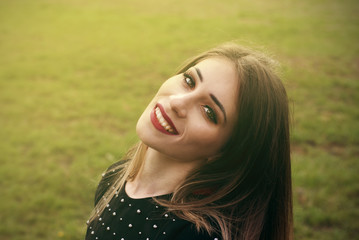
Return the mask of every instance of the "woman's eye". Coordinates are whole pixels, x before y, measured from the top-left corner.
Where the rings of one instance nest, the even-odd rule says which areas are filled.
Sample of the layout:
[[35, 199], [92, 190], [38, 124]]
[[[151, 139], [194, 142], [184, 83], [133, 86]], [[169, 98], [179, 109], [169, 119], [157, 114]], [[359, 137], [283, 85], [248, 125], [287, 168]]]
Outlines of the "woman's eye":
[[195, 82], [192, 77], [193, 76], [188, 75], [190, 74], [184, 73], [184, 80], [187, 85], [192, 89], [195, 87]]
[[205, 113], [209, 120], [216, 124], [217, 124], [217, 118], [216, 114], [212, 108], [207, 105], [205, 105], [204, 107], [203, 105]]

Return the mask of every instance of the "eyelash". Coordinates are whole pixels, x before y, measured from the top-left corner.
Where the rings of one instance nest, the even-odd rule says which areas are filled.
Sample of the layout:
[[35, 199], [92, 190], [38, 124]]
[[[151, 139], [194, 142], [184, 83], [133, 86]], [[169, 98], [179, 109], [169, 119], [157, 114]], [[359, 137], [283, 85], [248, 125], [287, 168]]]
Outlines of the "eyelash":
[[[217, 116], [215, 112], [211, 107], [207, 105], [203, 105], [204, 111], [208, 119], [215, 124], [219, 123], [218, 122], [217, 120]], [[194, 79], [191, 75], [190, 73], [185, 72], [184, 74], [183, 72], [184, 80], [185, 84], [191, 89], [195, 88], [196, 84], [196, 83]]]
[[218, 123], [217, 121], [217, 117], [215, 112], [212, 108], [207, 105], [202, 106], [204, 107], [204, 109], [205, 113], [209, 120], [216, 124]]
[[184, 79], [186, 86], [187, 84], [189, 88], [190, 86], [190, 89], [193, 89], [195, 87], [196, 83], [193, 77], [188, 73], [184, 73], [183, 76], [184, 74]]

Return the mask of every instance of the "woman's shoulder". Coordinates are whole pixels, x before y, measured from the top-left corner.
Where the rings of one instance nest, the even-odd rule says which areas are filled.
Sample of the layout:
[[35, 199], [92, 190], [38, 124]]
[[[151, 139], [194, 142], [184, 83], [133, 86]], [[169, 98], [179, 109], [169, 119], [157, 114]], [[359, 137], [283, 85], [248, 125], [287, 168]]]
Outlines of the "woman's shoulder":
[[118, 172], [122, 170], [124, 166], [129, 160], [127, 159], [125, 160], [121, 160], [112, 164], [107, 169], [102, 175], [102, 177], [97, 187], [95, 195], [95, 202], [94, 200], [95, 206], [98, 202], [108, 189], [116, 178]]

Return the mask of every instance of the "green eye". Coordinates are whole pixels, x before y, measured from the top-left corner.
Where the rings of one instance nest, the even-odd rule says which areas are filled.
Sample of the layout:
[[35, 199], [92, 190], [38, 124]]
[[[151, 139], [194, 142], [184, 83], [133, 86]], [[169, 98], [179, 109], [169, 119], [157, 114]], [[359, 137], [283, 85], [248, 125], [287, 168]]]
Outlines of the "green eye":
[[189, 88], [193, 89], [195, 86], [195, 82], [191, 76], [189, 74], [185, 73], [184, 74], [184, 79], [185, 83], [189, 86]]
[[205, 105], [204, 108], [205, 113], [210, 121], [211, 121], [216, 124], [217, 124], [217, 118], [216, 114], [212, 108], [207, 105]]

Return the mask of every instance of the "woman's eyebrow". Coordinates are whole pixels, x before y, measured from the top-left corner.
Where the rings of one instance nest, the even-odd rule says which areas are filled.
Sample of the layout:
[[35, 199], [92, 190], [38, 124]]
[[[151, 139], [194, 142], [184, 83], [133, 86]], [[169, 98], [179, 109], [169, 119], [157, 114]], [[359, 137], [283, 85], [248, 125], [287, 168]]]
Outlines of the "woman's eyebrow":
[[210, 94], [211, 99], [212, 99], [221, 110], [224, 116], [225, 123], [227, 122], [226, 113], [226, 112], [223, 106], [217, 98], [212, 94]]
[[[226, 113], [226, 112], [223, 106], [217, 98], [212, 94], [210, 94], [211, 99], [215, 102], [215, 103], [221, 110], [224, 116], [225, 123], [227, 122]], [[200, 68], [194, 67], [201, 82], [203, 82], [203, 78], [200, 70], [198, 69]]]
[[203, 79], [202, 75], [200, 71], [196, 66], [195, 69], [197, 73], [197, 75], [198, 75], [201, 82], [203, 81]]

